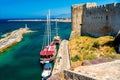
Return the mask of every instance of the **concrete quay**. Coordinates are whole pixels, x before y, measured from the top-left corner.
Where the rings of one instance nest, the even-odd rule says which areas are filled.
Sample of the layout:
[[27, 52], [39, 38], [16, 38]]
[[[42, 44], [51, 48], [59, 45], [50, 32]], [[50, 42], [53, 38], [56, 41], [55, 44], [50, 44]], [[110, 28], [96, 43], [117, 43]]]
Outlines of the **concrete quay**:
[[80, 66], [76, 68], [75, 68], [72, 70], [64, 70], [64, 76], [66, 80], [120, 80], [120, 60], [115, 60], [111, 62], [109, 62], [98, 64], [86, 66]]
[[52, 75], [54, 75], [59, 72], [63, 71], [63, 70], [71, 68], [70, 67], [70, 59], [69, 55], [68, 42], [67, 40], [63, 40], [60, 45], [57, 56], [56, 57], [56, 58], [53, 70]]
[[19, 43], [22, 39], [23, 38], [22, 35], [26, 33], [32, 32], [34, 32], [28, 29], [30, 28], [21, 28], [12, 32], [4, 38], [0, 39], [0, 53], [4, 51], [9, 47], [17, 43], [18, 41]]

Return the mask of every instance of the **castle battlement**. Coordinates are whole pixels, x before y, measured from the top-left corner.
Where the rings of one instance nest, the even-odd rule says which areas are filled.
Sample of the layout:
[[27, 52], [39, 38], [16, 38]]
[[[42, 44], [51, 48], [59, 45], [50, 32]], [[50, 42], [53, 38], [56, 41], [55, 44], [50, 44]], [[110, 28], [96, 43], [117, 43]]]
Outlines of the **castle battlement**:
[[94, 35], [94, 34], [99, 36], [104, 35], [112, 35], [116, 33], [120, 30], [120, 3], [115, 3], [100, 5], [95, 4], [97, 3], [88, 3], [84, 4], [80, 4], [72, 5], [71, 9], [72, 13], [72, 30], [78, 34], [82, 35], [81, 34], [81, 33], [84, 34], [90, 34]]
[[83, 7], [89, 10], [90, 9], [107, 9], [105, 8], [110, 9], [119, 8], [120, 7], [120, 3], [115, 3], [103, 5], [96, 5], [98, 4], [94, 5], [96, 4], [93, 5], [93, 2], [91, 5], [90, 2], [88, 7], [88, 4], [84, 4], [85, 6]]

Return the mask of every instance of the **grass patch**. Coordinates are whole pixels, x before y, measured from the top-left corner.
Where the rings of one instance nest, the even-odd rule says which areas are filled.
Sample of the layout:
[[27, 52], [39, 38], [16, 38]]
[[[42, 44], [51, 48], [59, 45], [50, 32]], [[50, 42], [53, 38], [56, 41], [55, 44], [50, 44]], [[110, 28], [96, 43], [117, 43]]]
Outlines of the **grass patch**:
[[90, 60], [97, 59], [97, 57], [96, 56], [92, 54], [88, 54], [88, 56], [87, 54], [85, 60]]
[[107, 54], [102, 57], [109, 58], [110, 58], [114, 59], [118, 56], [115, 54]]
[[116, 54], [118, 53], [116, 52], [113, 45], [114, 37], [109, 36], [105, 36], [97, 38], [95, 38], [87, 36], [79, 36], [81, 37], [77, 37], [75, 38], [70, 40], [69, 43], [70, 55], [72, 63], [72, 65], [76, 65], [77, 62], [78, 66], [81, 62], [81, 61], [88, 60], [94, 60], [102, 57], [116, 59], [116, 57], [118, 58]]

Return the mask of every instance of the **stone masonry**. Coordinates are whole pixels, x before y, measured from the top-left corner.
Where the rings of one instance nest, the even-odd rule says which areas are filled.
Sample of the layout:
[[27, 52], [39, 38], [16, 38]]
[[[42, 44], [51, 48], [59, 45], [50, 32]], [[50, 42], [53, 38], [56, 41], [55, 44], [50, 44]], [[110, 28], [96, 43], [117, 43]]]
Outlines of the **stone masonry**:
[[98, 5], [95, 3], [85, 3], [87, 4], [82, 4], [72, 5], [71, 9], [72, 21], [72, 33], [74, 33], [74, 36], [80, 36], [81, 34], [84, 35], [89, 35], [98, 37], [101, 36], [108, 35], [112, 35], [114, 36], [120, 29], [120, 3], [115, 3], [103, 5], [96, 6]]

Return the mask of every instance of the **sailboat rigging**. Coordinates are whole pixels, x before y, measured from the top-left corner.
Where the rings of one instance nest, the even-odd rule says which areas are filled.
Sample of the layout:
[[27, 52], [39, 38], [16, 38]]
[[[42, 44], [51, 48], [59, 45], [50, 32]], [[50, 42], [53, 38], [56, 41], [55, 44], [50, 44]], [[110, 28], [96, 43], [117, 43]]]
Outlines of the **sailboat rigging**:
[[53, 60], [54, 60], [56, 54], [55, 51], [55, 45], [52, 41], [51, 36], [51, 30], [50, 17], [50, 9], [47, 16], [47, 22], [44, 34], [43, 43], [42, 50], [40, 52], [40, 63], [47, 63]]
[[61, 40], [59, 35], [58, 37], [58, 28], [57, 23], [58, 25], [57, 21], [58, 22], [56, 18], [56, 29], [55, 27], [56, 31], [56, 35], [53, 39], [54, 44], [60, 44]]

